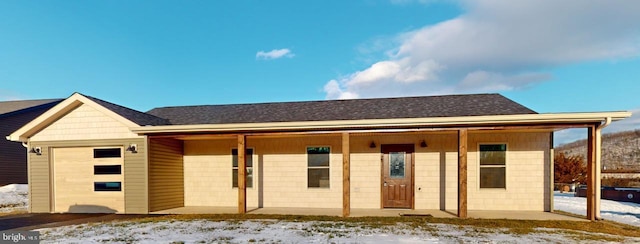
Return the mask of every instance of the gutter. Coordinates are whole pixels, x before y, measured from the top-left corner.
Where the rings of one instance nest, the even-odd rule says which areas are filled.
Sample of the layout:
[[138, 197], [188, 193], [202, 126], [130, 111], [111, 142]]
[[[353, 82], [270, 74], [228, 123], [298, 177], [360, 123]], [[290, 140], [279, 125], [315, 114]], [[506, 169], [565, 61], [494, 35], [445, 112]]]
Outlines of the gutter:
[[612, 117], [606, 117], [603, 123], [596, 128], [596, 136], [595, 141], [596, 139], [595, 158], [595, 166], [596, 170], [595, 174], [596, 182], [595, 186], [596, 191], [595, 198], [595, 220], [601, 220], [600, 208], [601, 204], [601, 173], [602, 165], [601, 161], [602, 149], [602, 138], [601, 133], [604, 128], [610, 125], [612, 121]]
[[279, 122], [246, 123], [214, 124], [171, 125], [130, 127], [131, 131], [138, 134], [170, 133], [217, 132], [226, 132], [249, 131], [260, 132], [280, 130], [321, 130], [349, 128], [369, 128], [410, 127], [441, 126], [472, 126], [498, 124], [508, 125], [523, 124], [558, 123], [592, 123], [602, 121], [603, 116], [613, 121], [620, 120], [631, 116], [630, 112], [600, 112], [598, 113], [568, 113], [546, 114], [504, 115], [447, 117], [415, 118], [383, 119], [347, 120], [327, 121], [301, 121]]

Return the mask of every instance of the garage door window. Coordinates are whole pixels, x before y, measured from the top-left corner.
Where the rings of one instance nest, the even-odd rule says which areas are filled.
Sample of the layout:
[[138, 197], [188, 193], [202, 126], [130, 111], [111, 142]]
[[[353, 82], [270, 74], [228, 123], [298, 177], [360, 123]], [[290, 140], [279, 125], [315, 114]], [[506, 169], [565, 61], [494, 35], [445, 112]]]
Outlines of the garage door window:
[[94, 157], [95, 158], [120, 158], [121, 156], [121, 148], [96, 148], [98, 149], [93, 149]]
[[121, 191], [121, 182], [94, 182], [94, 191]]
[[120, 175], [122, 171], [121, 169], [121, 165], [95, 165], [94, 168], [94, 175]]

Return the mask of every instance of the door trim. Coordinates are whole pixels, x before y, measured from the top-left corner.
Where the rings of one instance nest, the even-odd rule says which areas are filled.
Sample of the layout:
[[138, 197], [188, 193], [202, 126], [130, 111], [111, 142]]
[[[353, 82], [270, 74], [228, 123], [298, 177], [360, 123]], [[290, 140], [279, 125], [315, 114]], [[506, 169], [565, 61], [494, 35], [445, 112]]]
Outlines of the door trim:
[[415, 209], [415, 144], [381, 144], [380, 149], [380, 176], [379, 180], [380, 194], [380, 209], [395, 209], [393, 208], [384, 208], [384, 191], [383, 187], [384, 177], [384, 148], [391, 147], [404, 147], [411, 150], [411, 205], [410, 209]]

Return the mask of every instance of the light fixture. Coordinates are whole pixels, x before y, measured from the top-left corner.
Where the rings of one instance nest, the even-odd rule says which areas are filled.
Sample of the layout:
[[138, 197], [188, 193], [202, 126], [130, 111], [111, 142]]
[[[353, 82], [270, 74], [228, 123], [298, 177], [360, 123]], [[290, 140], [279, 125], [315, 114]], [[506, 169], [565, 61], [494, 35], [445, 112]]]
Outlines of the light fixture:
[[425, 140], [422, 140], [420, 143], [420, 147], [424, 148], [428, 146]]
[[133, 153], [137, 153], [137, 144], [130, 144], [126, 149], [126, 151], [129, 151]]
[[371, 141], [371, 143], [369, 145], [370, 148], [376, 148], [376, 145], [374, 141]]
[[31, 153], [35, 153], [36, 155], [40, 155], [42, 154], [42, 150], [41, 147], [32, 147], [30, 151], [28, 152]]

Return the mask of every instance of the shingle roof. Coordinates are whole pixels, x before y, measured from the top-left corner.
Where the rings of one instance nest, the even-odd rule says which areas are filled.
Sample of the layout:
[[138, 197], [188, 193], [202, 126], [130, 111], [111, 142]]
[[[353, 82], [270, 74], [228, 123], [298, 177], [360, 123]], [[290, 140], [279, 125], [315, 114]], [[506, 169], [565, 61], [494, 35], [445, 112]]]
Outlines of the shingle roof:
[[8, 101], [4, 101], [0, 102], [0, 115], [6, 114], [22, 110], [45, 105], [54, 105], [63, 100], [61, 99], [42, 99], [38, 100], [28, 100]]
[[456, 95], [390, 98], [316, 101], [223, 105], [185, 106], [155, 108], [146, 113], [167, 119], [173, 125], [201, 124], [252, 123], [265, 122], [312, 121], [375, 119], [402, 118], [447, 117], [493, 115], [526, 114], [535, 114], [536, 112], [517, 103], [499, 94], [476, 94], [472, 95]]
[[83, 95], [89, 99], [114, 112], [127, 119], [141, 126], [150, 125], [165, 125], [170, 124], [168, 120], [149, 114], [138, 111], [115, 104], [93, 97], [89, 96]]

